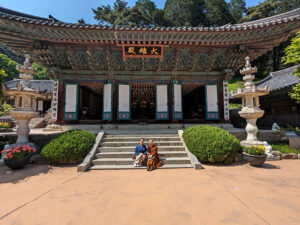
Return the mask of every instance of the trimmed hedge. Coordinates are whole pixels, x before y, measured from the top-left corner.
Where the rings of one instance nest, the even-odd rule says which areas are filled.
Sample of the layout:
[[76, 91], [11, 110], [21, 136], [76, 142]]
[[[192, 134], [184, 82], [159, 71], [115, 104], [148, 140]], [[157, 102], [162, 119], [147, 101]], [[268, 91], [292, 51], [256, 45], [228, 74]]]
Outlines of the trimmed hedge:
[[84, 130], [71, 130], [73, 131], [68, 131], [61, 134], [57, 137], [53, 139], [41, 149], [41, 156], [47, 161], [51, 163], [65, 164], [74, 163], [78, 163], [82, 161], [93, 145], [96, 137], [96, 135]]
[[234, 161], [238, 151], [242, 149], [241, 148], [239, 140], [228, 132], [220, 128], [206, 125], [198, 125], [185, 129], [183, 134], [183, 138], [190, 152], [194, 154], [198, 158], [200, 162], [220, 163], [229, 164]]

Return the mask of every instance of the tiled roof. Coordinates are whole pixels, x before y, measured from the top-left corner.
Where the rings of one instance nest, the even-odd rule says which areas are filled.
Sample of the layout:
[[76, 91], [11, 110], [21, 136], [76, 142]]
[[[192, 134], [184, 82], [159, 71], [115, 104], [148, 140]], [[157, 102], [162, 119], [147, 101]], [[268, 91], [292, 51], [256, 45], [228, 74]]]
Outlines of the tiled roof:
[[120, 30], [143, 31], [147, 30], [152, 31], [214, 31], [226, 31], [245, 30], [263, 27], [278, 24], [289, 22], [289, 21], [300, 20], [300, 8], [284, 13], [254, 21], [238, 24], [231, 24], [225, 25], [218, 27], [128, 27], [120, 25], [114, 25], [110, 26], [108, 25], [104, 26], [100, 25], [85, 24], [79, 23], [65, 23], [57, 20], [53, 18], [48, 19], [25, 14], [1, 7], [0, 8], [0, 18], [3, 18], [11, 20], [19, 21], [32, 24], [53, 26], [58, 27], [68, 27], [73, 28], [92, 29], [115, 30]]
[[267, 85], [270, 87], [270, 92], [274, 91], [292, 86], [298, 83], [299, 82], [299, 78], [298, 77], [293, 75], [293, 73], [298, 66], [297, 65], [292, 67], [291, 67], [278, 71], [269, 73], [271, 74], [267, 76], [267, 77], [260, 81], [255, 84], [260, 88], [262, 88]]
[[[51, 80], [30, 80], [30, 86], [32, 89], [36, 89], [34, 88], [38, 87], [40, 88], [40, 92], [53, 92], [53, 81]], [[9, 81], [5, 83], [5, 84], [8, 89], [12, 89], [17, 87], [17, 84], [19, 84], [21, 80], [22, 79], [15, 79], [10, 81]]]

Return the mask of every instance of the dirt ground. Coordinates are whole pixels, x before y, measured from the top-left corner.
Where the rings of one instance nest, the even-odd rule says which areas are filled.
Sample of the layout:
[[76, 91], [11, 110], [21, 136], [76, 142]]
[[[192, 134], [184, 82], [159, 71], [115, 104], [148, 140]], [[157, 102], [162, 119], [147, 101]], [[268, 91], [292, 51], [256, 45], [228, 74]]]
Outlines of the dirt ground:
[[178, 225], [249, 224], [281, 224], [287, 225], [300, 224], [300, 160], [284, 160], [280, 161], [268, 162], [263, 168], [252, 167], [247, 164], [236, 164], [228, 166], [216, 166], [204, 165], [204, 170], [184, 169], [158, 170], [151, 172], [144, 170], [91, 171], [83, 173], [76, 173], [76, 167], [53, 167], [45, 165], [29, 165], [19, 171], [12, 171], [4, 167], [0, 167], [0, 224], [26, 225], [63, 224], [85, 224], [152, 225]]

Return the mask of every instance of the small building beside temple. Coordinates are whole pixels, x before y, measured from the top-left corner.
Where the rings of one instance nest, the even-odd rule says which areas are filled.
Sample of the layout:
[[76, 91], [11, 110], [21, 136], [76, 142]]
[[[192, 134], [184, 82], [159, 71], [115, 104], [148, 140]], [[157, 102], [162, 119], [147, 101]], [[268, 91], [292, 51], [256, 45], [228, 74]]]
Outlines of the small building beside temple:
[[53, 93], [53, 81], [51, 80], [30, 80], [29, 83], [29, 87], [22, 87], [21, 83], [21, 79], [14, 79], [10, 81], [8, 81], [4, 84], [3, 85], [3, 102], [11, 105], [15, 108], [19, 106], [16, 104], [20, 104], [22, 103], [16, 101], [16, 92], [21, 90], [24, 92], [28, 91], [29, 92], [35, 92], [35, 98], [33, 102], [35, 111], [40, 112], [40, 114], [44, 114], [45, 113], [51, 108], [51, 104]]
[[43, 18], [25, 14], [0, 7], [0, 41], [21, 54], [29, 54], [34, 61], [46, 67], [50, 77], [54, 80], [53, 84], [52, 117], [58, 124], [83, 123], [163, 123], [220, 123], [229, 122], [229, 105], [227, 89], [228, 82], [236, 70], [242, 67], [247, 56], [254, 60], [287, 39], [291, 35], [298, 31], [300, 27], [300, 8], [289, 12], [251, 22], [233, 25], [229, 24], [219, 27], [142, 27], [106, 26], [77, 23], [65, 23], [52, 18]]
[[263, 87], [267, 85], [270, 87], [270, 94], [266, 96], [261, 97], [261, 109], [265, 110], [265, 114], [259, 121], [259, 125], [270, 128], [274, 122], [281, 126], [285, 127], [288, 125], [296, 127], [300, 127], [300, 104], [297, 104], [296, 101], [290, 98], [289, 94], [292, 90], [293, 86], [300, 82], [299, 77], [293, 75], [294, 71], [299, 66], [293, 66], [276, 72], [272, 72], [265, 78], [256, 84], [259, 87]]

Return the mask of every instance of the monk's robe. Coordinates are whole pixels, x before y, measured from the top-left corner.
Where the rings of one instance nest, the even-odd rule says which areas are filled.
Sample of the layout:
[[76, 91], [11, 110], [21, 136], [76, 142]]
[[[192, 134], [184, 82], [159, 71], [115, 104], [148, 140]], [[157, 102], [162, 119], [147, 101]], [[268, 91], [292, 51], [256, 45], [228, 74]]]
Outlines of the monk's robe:
[[161, 162], [159, 158], [158, 151], [158, 147], [155, 145], [151, 146], [153, 147], [148, 146], [148, 154], [147, 152], [148, 156], [147, 166], [149, 169], [150, 165], [153, 169], [160, 167], [162, 163]]

